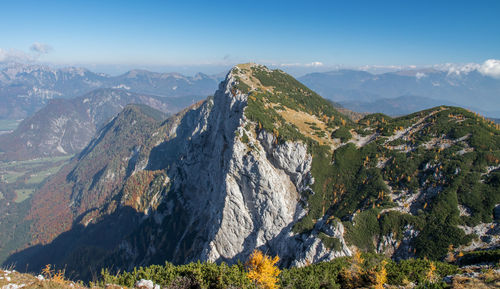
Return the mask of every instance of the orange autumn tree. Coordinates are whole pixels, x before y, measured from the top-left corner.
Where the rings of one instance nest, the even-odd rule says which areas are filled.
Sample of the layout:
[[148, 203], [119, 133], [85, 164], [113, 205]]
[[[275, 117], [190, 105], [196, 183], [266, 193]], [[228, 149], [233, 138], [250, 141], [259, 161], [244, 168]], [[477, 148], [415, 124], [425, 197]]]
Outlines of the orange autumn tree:
[[264, 254], [260, 250], [255, 250], [250, 257], [246, 264], [246, 267], [248, 271], [247, 277], [251, 280], [255, 282], [259, 287], [267, 289], [274, 289], [279, 287], [277, 284], [280, 271], [276, 264], [279, 260], [278, 255], [273, 258]]

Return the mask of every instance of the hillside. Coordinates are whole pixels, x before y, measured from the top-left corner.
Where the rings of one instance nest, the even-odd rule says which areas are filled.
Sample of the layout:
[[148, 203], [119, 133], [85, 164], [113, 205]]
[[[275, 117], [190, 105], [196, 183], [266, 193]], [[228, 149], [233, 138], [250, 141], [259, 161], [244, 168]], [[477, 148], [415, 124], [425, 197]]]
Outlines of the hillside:
[[116, 89], [98, 89], [80, 97], [72, 99], [59, 99], [51, 100], [49, 104], [29, 118], [23, 121], [12, 133], [0, 135], [0, 160], [14, 161], [45, 157], [51, 157], [65, 155], [70, 155], [80, 152], [90, 141], [96, 132], [128, 104], [135, 103], [148, 105], [156, 108], [166, 113], [176, 112], [182, 108], [175, 105], [173, 99], [142, 94], [138, 94]]
[[498, 206], [500, 199], [500, 132], [498, 125], [462, 108], [442, 106], [398, 118], [373, 113], [355, 123], [339, 112], [327, 101], [284, 72], [253, 64], [243, 64], [233, 68], [213, 96], [162, 122], [143, 109], [128, 107], [101, 130], [81, 154], [49, 181], [32, 200], [29, 217], [31, 241], [29, 247], [10, 256], [5, 264], [16, 263], [20, 269], [28, 265], [34, 270], [48, 263], [67, 266], [67, 272], [86, 279], [103, 267], [127, 271], [138, 265], [161, 264], [167, 261], [180, 264], [198, 260], [234, 263], [246, 259], [256, 248], [280, 257], [282, 266], [299, 266], [351, 255], [354, 249], [385, 254], [396, 259], [418, 256], [433, 259], [481, 248], [493, 248], [499, 243]]

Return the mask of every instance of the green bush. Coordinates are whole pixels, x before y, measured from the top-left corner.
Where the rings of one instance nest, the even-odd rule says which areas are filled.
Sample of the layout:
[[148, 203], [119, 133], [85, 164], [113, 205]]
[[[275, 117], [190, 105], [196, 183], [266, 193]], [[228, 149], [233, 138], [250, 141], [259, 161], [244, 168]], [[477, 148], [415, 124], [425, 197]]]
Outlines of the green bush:
[[337, 138], [341, 140], [342, 142], [346, 142], [352, 138], [352, 135], [347, 127], [340, 127], [332, 133], [332, 138]]
[[102, 287], [106, 284], [115, 284], [129, 287], [133, 287], [136, 282], [142, 279], [151, 280], [155, 283], [163, 287], [170, 287], [178, 284], [176, 283], [192, 284], [200, 288], [226, 288], [230, 287], [245, 288], [254, 288], [254, 286], [246, 276], [244, 268], [242, 264], [229, 266], [223, 262], [219, 265], [212, 263], [191, 263], [184, 265], [175, 266], [168, 262], [164, 265], [152, 265], [148, 267], [142, 267], [136, 268], [131, 272], [124, 272], [113, 275], [106, 269], [101, 270], [101, 278], [99, 283]]
[[458, 259], [456, 263], [460, 265], [461, 266], [469, 265], [481, 263], [491, 263], [498, 264], [500, 261], [500, 249], [495, 249], [493, 250], [485, 250], [470, 252], [465, 253], [463, 256]]
[[402, 260], [398, 262], [390, 260], [386, 267], [388, 283], [395, 285], [403, 285], [409, 282], [412, 282], [416, 284], [424, 284], [429, 281], [426, 274], [429, 272], [432, 262], [437, 270], [434, 273], [438, 280], [448, 275], [457, 274], [458, 272], [458, 267], [456, 266], [441, 262], [430, 261], [425, 259], [408, 259], [406, 260]]

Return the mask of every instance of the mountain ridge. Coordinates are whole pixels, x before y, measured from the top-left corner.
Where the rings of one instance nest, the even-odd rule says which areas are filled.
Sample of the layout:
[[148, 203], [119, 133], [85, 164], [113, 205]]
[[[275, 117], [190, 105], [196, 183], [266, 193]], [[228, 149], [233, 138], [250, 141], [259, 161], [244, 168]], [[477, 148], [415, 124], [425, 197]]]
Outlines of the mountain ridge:
[[[32, 212], [43, 212], [36, 217], [40, 223], [31, 226], [32, 244], [42, 244], [12, 255], [8, 262], [66, 264], [69, 271], [82, 269], [77, 260], [85, 256], [85, 267], [100, 268], [115, 264], [121, 271], [137, 266], [165, 262], [184, 263], [197, 260], [234, 262], [245, 259], [255, 248], [281, 256], [283, 266], [303, 265], [353, 254], [351, 249], [383, 253], [396, 258], [419, 256], [439, 258], [447, 252], [450, 244], [459, 251], [493, 246], [498, 240], [494, 209], [499, 200], [498, 187], [500, 134], [497, 126], [463, 109], [442, 106], [395, 119], [379, 114], [369, 115], [355, 123], [340, 113], [327, 101], [285, 73], [255, 64], [246, 64], [233, 67], [214, 95], [150, 129], [140, 129], [147, 137], [135, 137], [103, 156], [103, 151], [114, 130], [104, 130], [73, 163], [54, 177], [36, 197], [45, 203], [32, 202]], [[101, 243], [97, 237], [104, 230], [118, 224], [119, 238], [110, 231]], [[70, 214], [62, 217], [52, 207], [62, 198], [66, 198], [62, 204]], [[129, 119], [121, 125], [124, 135], [130, 135], [133, 121]], [[51, 252], [65, 246], [70, 249], [53, 257]], [[94, 161], [81, 161], [92, 156], [102, 162], [98, 167]], [[49, 224], [65, 223], [63, 231]], [[85, 269], [79, 273], [88, 277], [90, 272]], [[434, 239], [433, 245], [422, 243]]]
[[59, 98], [72, 98], [77, 97], [99, 88], [120, 88], [141, 94], [149, 94], [167, 97], [189, 98], [198, 101], [210, 94], [215, 90], [220, 79], [216, 76], [211, 76], [199, 73], [192, 77], [174, 73], [159, 73], [147, 71], [133, 70], [118, 76], [112, 76], [100, 73], [95, 73], [85, 68], [69, 67], [57, 69], [46, 66], [38, 65], [10, 64], [0, 69], [0, 99], [5, 105], [0, 108], [0, 119], [20, 119], [31, 115], [46, 104], [50, 99]]
[[[356, 110], [357, 106], [349, 104], [358, 102], [365, 103], [365, 106], [380, 99], [393, 99], [407, 95], [414, 95], [420, 97], [429, 98], [441, 102], [441, 105], [454, 103], [492, 117], [499, 116], [500, 112], [491, 108], [491, 104], [496, 102], [496, 97], [500, 90], [500, 80], [482, 74], [476, 70], [465, 72], [456, 72], [428, 69], [426, 70], [406, 70], [376, 74], [372, 74], [366, 71], [348, 70], [340, 70], [322, 73], [315, 73], [307, 74], [297, 79], [302, 82], [323, 96], [334, 101], [344, 103], [347, 108]], [[405, 109], [410, 110], [411, 106], [415, 107], [410, 113], [418, 109], [419, 102], [415, 99], [414, 103], [408, 100]], [[404, 113], [395, 113], [399, 116]]]
[[85, 147], [92, 138], [95, 132], [102, 127], [125, 106], [130, 103], [143, 103], [157, 108], [165, 113], [171, 113], [181, 108], [174, 105], [173, 99], [142, 94], [138, 94], [123, 90], [115, 89], [98, 89], [80, 97], [72, 99], [59, 99], [51, 100], [49, 104], [31, 117], [21, 122], [17, 129], [10, 133], [0, 135], [0, 159], [7, 160], [17, 160], [75, 154]]

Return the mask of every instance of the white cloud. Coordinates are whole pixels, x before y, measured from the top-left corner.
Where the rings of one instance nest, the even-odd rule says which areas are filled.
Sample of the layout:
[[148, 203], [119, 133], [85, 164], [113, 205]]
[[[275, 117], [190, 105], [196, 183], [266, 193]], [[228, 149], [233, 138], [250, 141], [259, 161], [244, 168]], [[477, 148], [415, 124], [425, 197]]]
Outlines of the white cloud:
[[320, 67], [324, 65], [323, 63], [318, 61], [313, 61], [315, 62], [305, 63], [289, 63], [279, 64], [279, 66], [286, 67]]
[[427, 76], [426, 74], [421, 72], [417, 72], [415, 76], [418, 80]]
[[36, 42], [35, 42], [30, 46], [30, 50], [36, 53], [41, 54], [45, 54], [49, 53], [52, 49], [52, 48], [50, 45], [42, 43]]
[[458, 64], [449, 63], [442, 65], [441, 68], [446, 71], [447, 70], [448, 71], [448, 75], [456, 75], [467, 74], [471, 72], [472, 71], [477, 70], [480, 66], [480, 65], [476, 63]]
[[497, 78], [500, 78], [500, 60], [493, 59], [489, 59], [484, 62], [478, 69], [478, 70], [481, 74]]
[[363, 65], [365, 66], [354, 67], [350, 69], [355, 69], [367, 72], [374, 74], [380, 74], [389, 72], [393, 72], [403, 70], [414, 69], [417, 67], [413, 65], [402, 66], [404, 65]]
[[314, 61], [316, 62], [312, 62], [305, 65], [307, 67], [318, 67], [323, 66], [323, 63], [318, 61]]
[[434, 68], [441, 70], [447, 71], [449, 75], [456, 75], [467, 74], [475, 70], [484, 75], [496, 78], [500, 78], [500, 60], [493, 59], [489, 59], [481, 64], [475, 63], [459, 64], [449, 63], [437, 65], [434, 65]]

